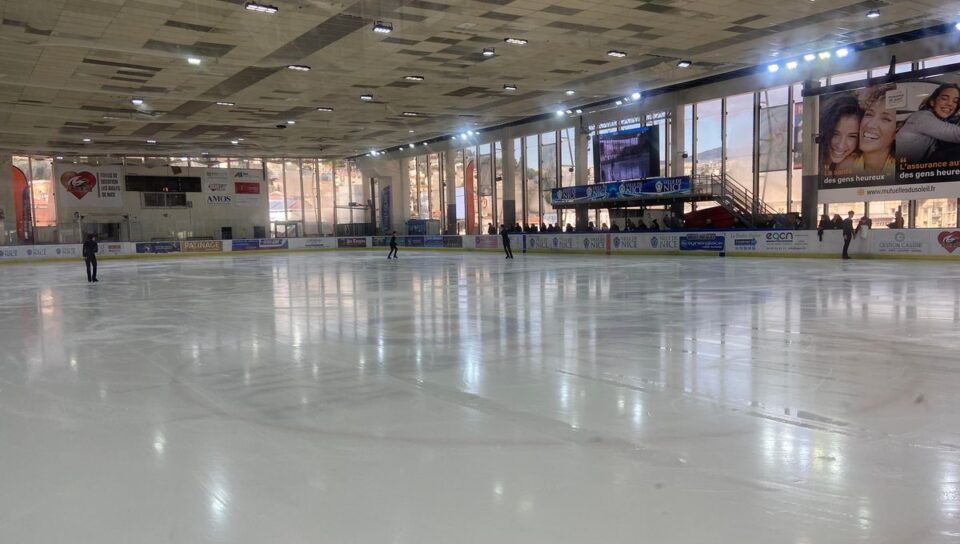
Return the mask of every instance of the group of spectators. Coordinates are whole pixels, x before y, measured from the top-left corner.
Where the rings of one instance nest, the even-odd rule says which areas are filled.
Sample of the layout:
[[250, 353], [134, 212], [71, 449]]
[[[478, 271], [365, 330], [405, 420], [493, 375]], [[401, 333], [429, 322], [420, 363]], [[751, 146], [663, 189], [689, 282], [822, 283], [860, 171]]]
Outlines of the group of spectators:
[[[839, 214], [835, 214], [832, 218], [827, 214], [823, 214], [818, 224], [817, 231], [819, 240], [822, 241], [823, 237], [823, 232], [827, 230], [844, 230], [844, 220]], [[855, 230], [853, 234], [855, 236], [860, 234], [864, 229], [873, 229], [873, 222], [869, 217], [863, 216], [858, 222]], [[889, 229], [903, 229], [905, 225], [904, 218], [900, 210], [896, 211], [894, 220], [886, 225]]]

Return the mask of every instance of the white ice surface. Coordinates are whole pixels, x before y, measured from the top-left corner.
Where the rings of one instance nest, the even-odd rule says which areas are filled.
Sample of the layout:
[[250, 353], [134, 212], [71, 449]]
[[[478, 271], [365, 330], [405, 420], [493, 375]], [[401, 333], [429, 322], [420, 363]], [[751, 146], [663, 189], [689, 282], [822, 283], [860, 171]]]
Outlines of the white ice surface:
[[511, 263], [498, 254], [412, 253], [390, 263], [379, 253], [329, 253], [101, 262], [101, 284], [87, 285], [81, 263], [0, 266], [0, 542], [12, 544], [519, 543], [940, 543], [960, 540], [960, 266], [940, 263], [861, 261], [519, 256]]

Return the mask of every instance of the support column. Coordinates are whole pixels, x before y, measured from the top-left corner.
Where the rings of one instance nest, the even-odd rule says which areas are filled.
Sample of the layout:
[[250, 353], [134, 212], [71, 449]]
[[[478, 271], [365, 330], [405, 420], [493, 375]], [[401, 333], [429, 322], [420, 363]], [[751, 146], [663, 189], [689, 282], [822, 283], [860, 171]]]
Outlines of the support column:
[[515, 161], [513, 141], [511, 137], [501, 141], [502, 159], [503, 162], [501, 171], [503, 178], [502, 182], [503, 204], [501, 223], [507, 226], [515, 224], [516, 220], [516, 212]]
[[670, 164], [670, 171], [665, 175], [676, 176], [680, 176], [684, 175], [684, 153], [689, 153], [692, 151], [685, 149], [685, 128], [684, 107], [682, 104], [674, 107], [670, 121], [669, 147], [671, 151]]
[[0, 245], [17, 244], [17, 218], [12, 179], [12, 155], [3, 152], [0, 156]]
[[[815, 228], [818, 220], [817, 208], [818, 204], [818, 187], [819, 161], [818, 144], [815, 137], [819, 132], [819, 101], [817, 96], [806, 96], [803, 100], [803, 115], [802, 124], [804, 131], [802, 150], [803, 164], [801, 202], [802, 228], [808, 229]], [[805, 81], [802, 86], [806, 91], [821, 87], [819, 81]]]
[[456, 197], [456, 150], [448, 150], [444, 152], [444, 185], [446, 208], [446, 234], [451, 235], [458, 235], [457, 228]]
[[592, 160], [588, 153], [588, 141], [589, 135], [583, 132], [579, 124], [576, 128], [575, 145], [575, 185], [582, 185], [593, 184], [594, 180], [588, 178], [588, 171], [590, 164], [588, 161]]

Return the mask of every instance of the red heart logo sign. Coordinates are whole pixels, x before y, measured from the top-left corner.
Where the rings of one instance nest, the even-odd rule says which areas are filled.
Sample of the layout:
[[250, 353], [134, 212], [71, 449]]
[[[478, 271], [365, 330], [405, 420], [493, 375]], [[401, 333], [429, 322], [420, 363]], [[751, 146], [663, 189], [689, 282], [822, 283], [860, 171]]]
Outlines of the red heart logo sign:
[[75, 196], [78, 200], [81, 199], [93, 190], [97, 183], [96, 177], [93, 173], [85, 171], [79, 172], [69, 171], [62, 174], [60, 178], [61, 183], [69, 193]]
[[952, 254], [956, 249], [960, 248], [960, 231], [942, 231], [938, 237], [938, 241], [942, 247]]

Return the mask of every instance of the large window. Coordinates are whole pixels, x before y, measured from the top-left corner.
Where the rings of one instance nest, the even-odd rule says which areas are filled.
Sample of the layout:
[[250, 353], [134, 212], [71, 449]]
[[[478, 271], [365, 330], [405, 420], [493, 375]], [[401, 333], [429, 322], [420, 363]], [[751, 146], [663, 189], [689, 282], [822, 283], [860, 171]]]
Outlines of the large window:
[[541, 200], [539, 192], [539, 150], [538, 135], [524, 137], [525, 153], [525, 200], [527, 205], [523, 222], [524, 227], [534, 224], [539, 224], [540, 220], [540, 206]]
[[320, 234], [319, 223], [319, 195], [317, 190], [318, 184], [318, 171], [316, 159], [302, 159], [301, 164], [301, 172], [303, 192], [303, 214], [304, 235], [311, 236], [315, 236]]
[[503, 205], [504, 194], [503, 193], [503, 152], [501, 142], [497, 141], [494, 145], [494, 161], [495, 165], [494, 174], [494, 186], [495, 200], [494, 225], [495, 227], [504, 222]]
[[456, 205], [457, 233], [462, 235], [466, 233], [466, 218], [467, 214], [466, 199], [466, 166], [464, 162], [464, 150], [459, 150], [455, 152], [455, 185]]
[[493, 171], [493, 164], [491, 152], [492, 144], [483, 144], [478, 147], [479, 151], [477, 172], [478, 176], [478, 207], [479, 227], [483, 233], [486, 233], [489, 226], [494, 223], [494, 194]]
[[721, 100], [718, 99], [699, 103], [696, 108], [696, 150], [695, 175], [720, 175], [722, 171]]
[[351, 216], [351, 211], [349, 205], [351, 201], [350, 188], [350, 181], [347, 161], [336, 161], [335, 176], [334, 174], [335, 190], [336, 222], [337, 225], [352, 223]]
[[445, 213], [443, 207], [443, 196], [442, 185], [443, 171], [442, 154], [438, 153], [429, 155], [429, 171], [430, 181], [429, 179], [430, 206], [429, 219], [441, 220], [441, 226], [443, 223], [443, 217]]
[[515, 202], [514, 225], [507, 226], [513, 226], [524, 221], [526, 211], [525, 194], [525, 185], [524, 181], [525, 169], [523, 140], [520, 138], [512, 139], [512, 144], [514, 148], [513, 164], [514, 178], [514, 193]]
[[464, 233], [470, 235], [477, 234], [478, 230], [477, 221], [477, 178], [476, 149], [472, 147], [463, 149], [464, 175]]
[[958, 219], [958, 199], [954, 198], [948, 199], [928, 199], [918, 201], [916, 221], [916, 227], [921, 228], [955, 228], [959, 226]]
[[558, 223], [557, 213], [552, 207], [550, 200], [550, 191], [557, 187], [558, 175], [557, 132], [548, 132], [541, 135], [540, 170], [540, 198], [542, 202], [540, 225]]
[[726, 148], [726, 174], [752, 193], [753, 189], [754, 123], [754, 93], [750, 93], [728, 97], [726, 101], [726, 135], [724, 139]]
[[760, 91], [759, 130], [759, 189], [758, 198], [777, 213], [787, 213], [788, 180], [787, 171], [791, 150], [788, 144], [789, 122], [789, 91], [787, 86]]
[[285, 221], [287, 217], [286, 212], [286, 206], [284, 188], [284, 163], [279, 160], [267, 160], [266, 165], [267, 186], [269, 193], [269, 218], [271, 222]]
[[284, 162], [284, 175], [286, 210], [287, 221], [301, 221], [303, 217], [303, 204], [299, 159], [289, 159]]
[[[576, 130], [571, 126], [560, 131], [560, 185], [564, 187], [576, 186], [575, 155]], [[562, 226], [566, 223], [575, 223], [575, 210], [570, 209], [562, 211], [556, 221], [547, 221], [548, 225], [558, 224]]]
[[319, 163], [318, 190], [320, 226], [319, 226], [320, 234], [325, 236], [334, 234], [334, 162], [322, 159]]

